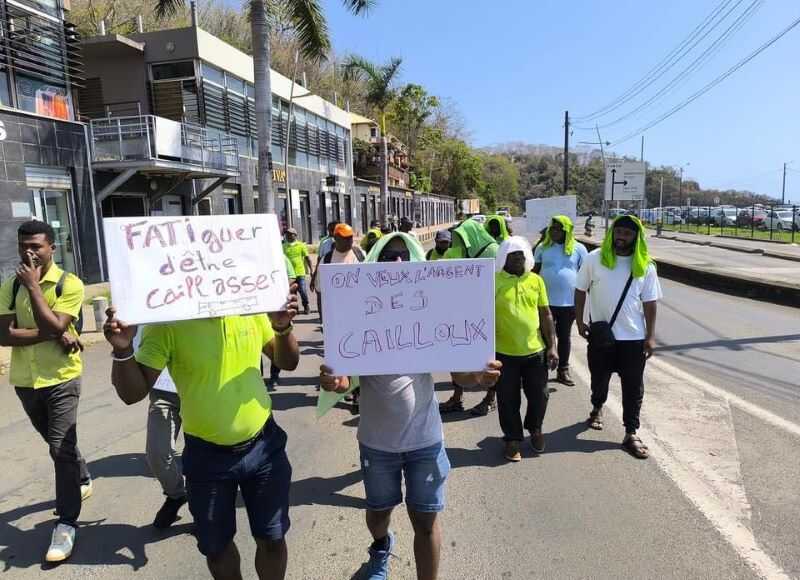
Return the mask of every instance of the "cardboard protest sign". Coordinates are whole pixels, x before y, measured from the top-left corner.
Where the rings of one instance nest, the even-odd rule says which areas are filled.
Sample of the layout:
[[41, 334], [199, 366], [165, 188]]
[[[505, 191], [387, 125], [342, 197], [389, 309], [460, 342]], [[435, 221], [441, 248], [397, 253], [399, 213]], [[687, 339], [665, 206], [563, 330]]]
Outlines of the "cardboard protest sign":
[[494, 261], [489, 259], [322, 265], [320, 270], [323, 292], [325, 363], [340, 375], [367, 375], [456, 371], [469, 372], [482, 370], [495, 357], [494, 300]]
[[530, 199], [526, 200], [526, 211], [528, 231], [533, 235], [538, 233], [544, 228], [550, 225], [553, 216], [558, 215], [564, 215], [570, 218], [575, 224], [577, 214], [576, 205], [576, 195], [569, 195], [567, 196], [559, 196], [544, 198]]
[[247, 314], [280, 310], [284, 306], [289, 288], [276, 215], [250, 214], [246, 215], [107, 218], [103, 220], [112, 295], [119, 319], [132, 324], [173, 321], [238, 314]]

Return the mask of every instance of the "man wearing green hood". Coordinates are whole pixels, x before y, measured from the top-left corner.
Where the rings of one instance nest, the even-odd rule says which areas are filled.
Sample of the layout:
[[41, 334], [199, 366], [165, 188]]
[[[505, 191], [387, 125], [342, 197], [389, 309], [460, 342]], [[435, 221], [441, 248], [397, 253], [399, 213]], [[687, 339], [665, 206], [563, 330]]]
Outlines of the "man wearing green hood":
[[[496, 258], [499, 244], [479, 222], [467, 218], [452, 230], [451, 248], [444, 255], [444, 259], [489, 258]], [[454, 393], [449, 400], [439, 405], [440, 413], [464, 412], [463, 399], [464, 389], [453, 376]], [[486, 397], [469, 412], [476, 416], [485, 416], [496, 408], [495, 388], [487, 389]]]
[[[623, 423], [627, 431], [621, 447], [636, 458], [644, 459], [648, 458], [648, 448], [636, 434], [640, 424], [639, 418], [644, 392], [643, 377], [646, 361], [654, 352], [657, 301], [663, 297], [655, 266], [648, 253], [644, 227], [635, 216], [622, 216], [615, 219], [600, 248], [590, 253], [584, 262], [577, 276], [575, 297], [578, 331], [588, 342], [588, 360], [591, 377], [591, 397], [592, 409], [588, 421], [590, 427], [599, 430], [603, 428], [602, 408], [607, 399], [610, 377], [615, 372], [619, 375], [622, 389]], [[589, 326], [584, 316], [587, 292], [589, 292]]]
[[487, 217], [484, 227], [489, 235], [499, 244], [506, 240], [510, 235], [504, 216], [496, 215], [491, 215]]
[[[450, 466], [443, 440], [443, 428], [434, 391], [434, 377], [429, 373], [407, 375], [380, 375], [359, 377], [361, 414], [357, 434], [361, 458], [361, 467], [367, 505], [366, 522], [373, 539], [362, 577], [371, 580], [385, 580], [388, 576], [389, 560], [396, 541], [395, 535], [389, 528], [393, 509], [404, 500], [400, 481], [405, 480], [405, 502], [415, 535], [414, 550], [418, 580], [429, 580], [437, 578], [441, 546], [441, 530], [438, 515], [444, 509], [446, 481]], [[399, 232], [386, 235], [377, 242], [365, 259], [369, 262], [425, 261], [423, 248], [412, 236]], [[493, 387], [500, 376], [500, 363], [493, 360], [482, 373], [453, 373], [461, 385]], [[322, 365], [320, 379], [321, 387], [326, 391], [347, 392], [351, 378], [332, 375], [331, 369]]]
[[537, 247], [534, 253], [535, 266], [534, 271], [544, 279], [550, 304], [550, 310], [555, 323], [558, 342], [559, 365], [557, 372], [557, 381], [568, 386], [575, 386], [569, 371], [572, 326], [575, 320], [575, 304], [574, 300], [576, 276], [588, 253], [584, 245], [574, 239], [573, 223], [567, 216], [558, 215], [553, 217], [542, 242]]

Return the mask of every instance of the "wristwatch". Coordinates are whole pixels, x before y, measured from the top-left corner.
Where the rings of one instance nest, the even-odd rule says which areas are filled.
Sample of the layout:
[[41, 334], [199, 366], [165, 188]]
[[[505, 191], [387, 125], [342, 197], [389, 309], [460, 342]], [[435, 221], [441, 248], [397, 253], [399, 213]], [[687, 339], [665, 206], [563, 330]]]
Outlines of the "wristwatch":
[[289, 323], [287, 326], [281, 329], [277, 329], [276, 327], [272, 326], [275, 336], [282, 337], [286, 336], [292, 333], [294, 327], [292, 323]]

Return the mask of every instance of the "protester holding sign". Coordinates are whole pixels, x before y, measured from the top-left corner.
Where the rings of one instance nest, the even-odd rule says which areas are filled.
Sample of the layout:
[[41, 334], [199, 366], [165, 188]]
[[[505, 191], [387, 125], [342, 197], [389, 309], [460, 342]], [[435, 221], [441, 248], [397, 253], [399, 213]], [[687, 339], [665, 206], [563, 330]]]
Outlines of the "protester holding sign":
[[[367, 503], [366, 524], [373, 538], [364, 577], [371, 579], [384, 579], [388, 577], [389, 558], [396, 540], [390, 528], [392, 510], [404, 500], [400, 482], [405, 478], [407, 508], [415, 534], [414, 549], [418, 579], [430, 580], [437, 578], [441, 546], [441, 532], [438, 514], [444, 509], [446, 480], [450, 466], [443, 442], [443, 429], [434, 392], [434, 378], [428, 373], [408, 375], [396, 374], [359, 377], [361, 392], [361, 417], [358, 429], [362, 473]], [[424, 250], [414, 238], [404, 233], [394, 233], [382, 237], [367, 256], [367, 262], [424, 262]], [[460, 384], [490, 387], [498, 380], [500, 364], [492, 361], [484, 372], [455, 374]], [[331, 369], [322, 365], [320, 383], [325, 391], [346, 392], [350, 387], [350, 377], [334, 376]], [[408, 357], [414, 357], [415, 349], [405, 350]]]
[[215, 579], [241, 578], [239, 555], [235, 543], [237, 491], [241, 490], [256, 543], [256, 570], [259, 578], [284, 579], [287, 563], [287, 550], [284, 537], [289, 528], [289, 490], [292, 470], [285, 452], [286, 434], [275, 422], [270, 398], [263, 387], [259, 369], [262, 352], [280, 368], [290, 370], [297, 367], [299, 356], [298, 346], [292, 331], [292, 321], [297, 313], [297, 298], [292, 293], [284, 311], [252, 315], [237, 315], [149, 325], [145, 328], [139, 350], [134, 354], [132, 343], [137, 328], [117, 319], [114, 308], [109, 309], [104, 334], [113, 347], [112, 381], [120, 398], [129, 405], [148, 397], [163, 369], [169, 369], [180, 398], [185, 440], [183, 465], [190, 510], [194, 518], [198, 549], [206, 556], [208, 566]]
[[[315, 292], [315, 283], [318, 279], [318, 270], [323, 257], [331, 250], [334, 244], [334, 231], [339, 222], [335, 220], [327, 223], [327, 235], [320, 240], [318, 245], [317, 258], [314, 270], [311, 276], [311, 280], [310, 284], [312, 292]], [[322, 321], [322, 308], [321, 295], [316, 291], [316, 298], [319, 314], [320, 312], [320, 321]]]
[[305, 315], [310, 313], [306, 273], [311, 274], [313, 271], [306, 244], [298, 239], [298, 235], [297, 230], [293, 228], [286, 229], [286, 241], [283, 245], [283, 251], [291, 263], [295, 275], [295, 279], [303, 306]]
[[[620, 376], [622, 391], [623, 421], [626, 432], [622, 447], [636, 458], [644, 459], [648, 457], [648, 450], [636, 433], [640, 425], [640, 413], [644, 392], [643, 377], [646, 361], [653, 354], [658, 299], [663, 297], [655, 266], [649, 255], [643, 225], [634, 216], [622, 216], [615, 219], [600, 248], [589, 253], [576, 278], [576, 314], [579, 333], [588, 340], [588, 360], [591, 377], [591, 397], [592, 409], [588, 421], [590, 427], [599, 430], [604, 427], [602, 410], [607, 398], [611, 375], [615, 372]], [[584, 315], [587, 291], [590, 303], [589, 317], [590, 325], [586, 325]]]
[[76, 328], [84, 299], [84, 285], [78, 277], [60, 269], [53, 260], [56, 249], [54, 229], [48, 224], [40, 221], [28, 221], [18, 228], [18, 245], [20, 260], [15, 276], [8, 277], [0, 287], [0, 345], [12, 348], [9, 380], [33, 426], [46, 442], [55, 468], [55, 488], [57, 521], [45, 559], [48, 563], [68, 559], [73, 550], [77, 524], [82, 502], [92, 494], [93, 486], [86, 464], [77, 446], [77, 416], [82, 371], [81, 346]]
[[[498, 245], [496, 241], [481, 224], [471, 219], [467, 219], [452, 230], [452, 240], [451, 247], [445, 254], [445, 259], [474, 258], [495, 258], [498, 250]], [[460, 412], [464, 410], [463, 400], [464, 386], [459, 384], [453, 376], [454, 393], [449, 400], [440, 404], [440, 413]], [[494, 389], [488, 389], [487, 393], [483, 400], [470, 411], [474, 416], [485, 416], [496, 408]]]
[[574, 294], [577, 273], [588, 254], [586, 248], [574, 238], [574, 227], [572, 222], [567, 216], [559, 215], [553, 217], [542, 243], [535, 249], [534, 258], [536, 263], [534, 272], [541, 275], [545, 282], [552, 315], [555, 322], [558, 344], [559, 364], [557, 374], [557, 381], [568, 386], [575, 386], [569, 371], [572, 329], [575, 318]]
[[[496, 345], [497, 357], [503, 366], [497, 389], [500, 425], [504, 435], [505, 446], [504, 455], [507, 460], [517, 462], [521, 460], [519, 443], [524, 440], [523, 427], [529, 431], [532, 449], [538, 453], [544, 452], [545, 442], [542, 430], [549, 394], [547, 385], [548, 368], [555, 368], [558, 363], [555, 333], [544, 282], [537, 274], [532, 273], [533, 259], [530, 244], [521, 236], [512, 236], [501, 244], [496, 259], [497, 267], [495, 286]], [[524, 423], [520, 418], [521, 390], [525, 392], [527, 407]]]

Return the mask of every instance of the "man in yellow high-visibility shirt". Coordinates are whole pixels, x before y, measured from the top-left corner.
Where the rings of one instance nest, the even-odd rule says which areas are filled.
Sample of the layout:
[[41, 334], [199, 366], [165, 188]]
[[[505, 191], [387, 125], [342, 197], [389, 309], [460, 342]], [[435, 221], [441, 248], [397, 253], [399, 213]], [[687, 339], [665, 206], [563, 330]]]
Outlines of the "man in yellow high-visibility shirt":
[[79, 320], [84, 296], [84, 286], [79, 278], [60, 269], [52, 259], [56, 250], [54, 229], [48, 224], [40, 221], [29, 221], [18, 228], [18, 248], [21, 261], [14, 276], [8, 278], [0, 287], [0, 345], [12, 347], [10, 380], [33, 426], [47, 442], [55, 468], [57, 522], [46, 557], [47, 562], [63, 561], [71, 555], [74, 546], [77, 522], [83, 500], [92, 494], [92, 483], [84, 460], [77, 446], [77, 414], [82, 366], [75, 322]]
[[264, 314], [190, 320], [145, 326], [140, 346], [135, 354], [131, 344], [137, 328], [116, 319], [114, 308], [109, 310], [103, 332], [113, 348], [112, 381], [121, 399], [130, 405], [147, 397], [163, 369], [168, 368], [180, 398], [184, 435], [183, 470], [199, 550], [206, 556], [208, 566], [215, 580], [241, 578], [239, 553], [234, 542], [237, 492], [241, 491], [257, 546], [255, 563], [258, 578], [284, 579], [288, 559], [285, 535], [289, 528], [289, 494], [291, 467], [286, 452], [286, 435], [273, 418], [271, 400], [263, 385], [259, 369], [262, 351], [281, 369], [292, 370], [297, 367], [299, 356], [298, 345], [292, 333], [292, 321], [297, 312], [297, 300], [294, 294], [289, 297], [286, 310]]
[[313, 269], [306, 244], [298, 239], [298, 235], [297, 230], [293, 228], [288, 228], [285, 234], [286, 240], [282, 247], [285, 255], [291, 263], [295, 274], [295, 279], [303, 306], [305, 315], [309, 314], [309, 306], [308, 287], [306, 278], [306, 274], [313, 274]]

